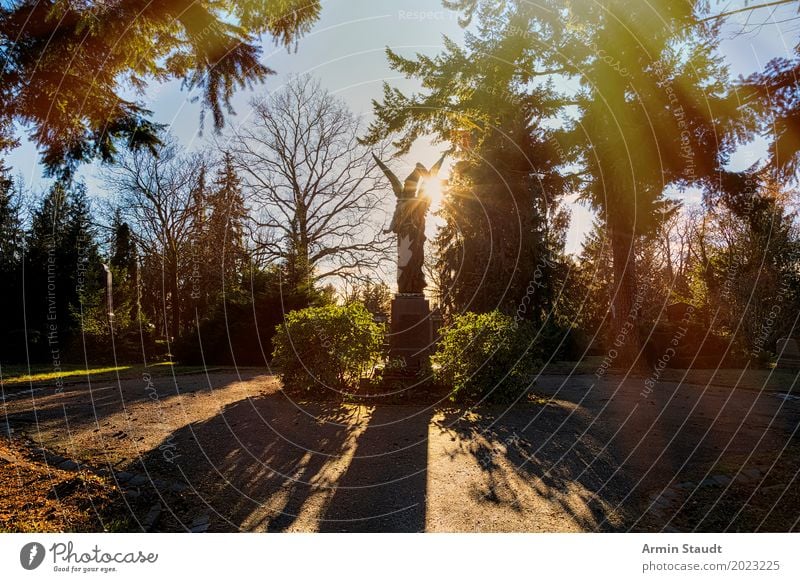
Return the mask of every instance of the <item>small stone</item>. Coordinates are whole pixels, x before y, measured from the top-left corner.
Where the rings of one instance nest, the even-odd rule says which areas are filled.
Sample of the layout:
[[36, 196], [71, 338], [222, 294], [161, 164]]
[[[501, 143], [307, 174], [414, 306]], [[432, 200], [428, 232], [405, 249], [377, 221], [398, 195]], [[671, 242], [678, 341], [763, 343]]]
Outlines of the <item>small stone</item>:
[[207, 525], [210, 519], [209, 515], [205, 514], [197, 517], [193, 520], [189, 527], [194, 528], [203, 525]]
[[176, 482], [175, 482], [170, 485], [170, 491], [177, 493], [183, 492], [184, 491], [188, 489], [188, 486], [182, 483]]
[[123, 472], [119, 472], [115, 473], [115, 476], [118, 482], [123, 483], [128, 481], [134, 477], [135, 476], [131, 473], [122, 471]]
[[203, 533], [207, 531], [209, 529], [210, 525], [209, 523], [204, 523], [190, 528], [190, 532], [193, 533]]
[[724, 487], [728, 486], [731, 482], [731, 478], [725, 475], [716, 475], [712, 477], [712, 478], [718, 485]]
[[141, 497], [141, 493], [138, 490], [134, 489], [127, 489], [123, 494], [125, 498], [126, 499], [130, 501], [137, 499]]
[[53, 454], [45, 454], [45, 461], [48, 465], [57, 467], [69, 460], [68, 459], [59, 455]]
[[774, 485], [767, 487], [763, 487], [758, 491], [762, 494], [769, 494], [775, 492], [784, 492], [786, 488], [783, 484]]
[[718, 483], [713, 478], [709, 477], [700, 482], [700, 486], [703, 487], [714, 487], [718, 486]]
[[668, 488], [668, 489], [664, 490], [661, 495], [666, 498], [670, 500], [675, 500], [678, 496], [676, 492], [672, 489]]
[[654, 507], [663, 508], [667, 508], [670, 506], [670, 502], [667, 498], [662, 495], [658, 497], [653, 501], [653, 505]]
[[60, 470], [75, 471], [79, 469], [80, 465], [74, 461], [70, 460], [66, 460], [57, 466]]
[[130, 480], [128, 484], [132, 486], [141, 486], [146, 484], [150, 482], [150, 479], [145, 475], [140, 474], [133, 476]]
[[144, 520], [143, 524], [148, 531], [152, 529], [155, 525], [157, 521], [160, 516], [162, 509], [160, 503], [156, 503], [150, 510]]
[[748, 468], [741, 470], [741, 474], [745, 475], [749, 479], [754, 480], [758, 479], [762, 476], [762, 472], [757, 468]]
[[688, 481], [687, 482], [683, 482], [675, 486], [677, 488], [683, 490], [692, 490], [696, 488], [697, 486], [694, 482]]
[[156, 489], [161, 491], [166, 490], [169, 488], [169, 483], [163, 480], [159, 479], [153, 479], [152, 484]]

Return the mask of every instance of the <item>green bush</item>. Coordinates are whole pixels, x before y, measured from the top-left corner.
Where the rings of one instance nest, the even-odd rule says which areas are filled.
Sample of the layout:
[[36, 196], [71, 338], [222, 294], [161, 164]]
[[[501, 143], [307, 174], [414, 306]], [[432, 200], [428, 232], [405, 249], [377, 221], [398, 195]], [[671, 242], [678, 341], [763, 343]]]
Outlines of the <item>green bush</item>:
[[357, 387], [361, 378], [367, 375], [380, 360], [383, 337], [383, 328], [373, 321], [373, 317], [361, 303], [352, 303], [345, 306], [329, 305], [288, 312], [283, 323], [277, 326], [273, 342], [274, 347], [273, 362], [286, 390], [295, 393], [307, 393], [318, 388], [329, 389], [347, 393]]
[[535, 334], [531, 324], [527, 322], [516, 322], [513, 318], [496, 311], [480, 314], [468, 312], [456, 317], [452, 324], [443, 330], [436, 352], [432, 357], [435, 378], [437, 382], [451, 388], [451, 399], [471, 401], [481, 399], [491, 402], [507, 403], [515, 400], [530, 388], [534, 370], [538, 363], [533, 351]]

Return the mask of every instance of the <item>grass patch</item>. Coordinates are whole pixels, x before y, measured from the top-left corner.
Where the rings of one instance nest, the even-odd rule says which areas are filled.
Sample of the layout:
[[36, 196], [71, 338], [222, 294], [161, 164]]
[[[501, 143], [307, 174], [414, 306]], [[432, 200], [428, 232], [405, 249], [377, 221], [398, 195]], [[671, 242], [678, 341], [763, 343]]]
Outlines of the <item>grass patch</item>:
[[154, 363], [147, 366], [141, 365], [132, 365], [110, 366], [89, 368], [76, 365], [65, 365], [59, 371], [54, 371], [52, 366], [44, 365], [32, 365], [29, 372], [27, 365], [2, 366], [2, 384], [6, 386], [12, 386], [31, 383], [50, 383], [59, 379], [66, 381], [82, 381], [88, 378], [94, 380], [113, 379], [118, 375], [123, 379], [140, 376], [146, 371], [155, 376], [178, 374], [200, 373], [208, 370], [200, 366], [182, 366], [170, 361]]
[[101, 367], [86, 369], [88, 368], [67, 366], [57, 371], [53, 370], [52, 366], [47, 367], [43, 366], [31, 366], [30, 374], [26, 369], [19, 367], [3, 367], [3, 384], [10, 385], [29, 383], [48, 382], [56, 380], [60, 378], [64, 380], [77, 377], [94, 376], [104, 375], [131, 369], [132, 366]]

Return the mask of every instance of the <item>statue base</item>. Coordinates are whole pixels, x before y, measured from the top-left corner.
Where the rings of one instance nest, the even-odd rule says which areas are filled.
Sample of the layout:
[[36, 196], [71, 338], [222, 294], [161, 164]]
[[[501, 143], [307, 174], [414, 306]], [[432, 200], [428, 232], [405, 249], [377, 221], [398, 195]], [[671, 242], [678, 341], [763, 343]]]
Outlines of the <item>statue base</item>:
[[433, 334], [429, 301], [421, 294], [396, 294], [391, 303], [391, 312], [389, 346], [389, 355], [391, 359], [402, 361], [405, 374], [414, 375], [421, 369], [425, 367], [432, 348], [433, 340]]

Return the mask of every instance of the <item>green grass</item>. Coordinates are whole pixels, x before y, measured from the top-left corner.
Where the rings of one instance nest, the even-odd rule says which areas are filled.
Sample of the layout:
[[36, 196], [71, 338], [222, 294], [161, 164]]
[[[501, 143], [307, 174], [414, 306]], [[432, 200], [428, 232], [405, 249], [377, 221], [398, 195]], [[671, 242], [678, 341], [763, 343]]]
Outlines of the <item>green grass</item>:
[[54, 381], [60, 378], [64, 380], [77, 377], [105, 375], [115, 372], [129, 370], [132, 366], [101, 367], [88, 369], [71, 366], [65, 366], [58, 371], [54, 371], [52, 367], [37, 366], [31, 366], [31, 372], [13, 367], [3, 367], [3, 383], [7, 385], [12, 385], [33, 382], [33, 383]]
[[181, 366], [171, 362], [160, 362], [147, 365], [129, 365], [98, 367], [83, 367], [75, 365], [63, 365], [60, 370], [55, 371], [52, 366], [37, 364], [30, 367], [17, 365], [2, 367], [2, 384], [8, 386], [32, 383], [49, 383], [60, 379], [64, 381], [80, 381], [88, 377], [93, 380], [114, 378], [118, 375], [122, 378], [129, 378], [139, 376], [145, 371], [158, 376], [165, 375], [195, 373], [204, 371], [203, 366]]

